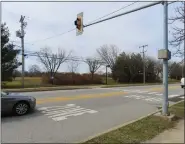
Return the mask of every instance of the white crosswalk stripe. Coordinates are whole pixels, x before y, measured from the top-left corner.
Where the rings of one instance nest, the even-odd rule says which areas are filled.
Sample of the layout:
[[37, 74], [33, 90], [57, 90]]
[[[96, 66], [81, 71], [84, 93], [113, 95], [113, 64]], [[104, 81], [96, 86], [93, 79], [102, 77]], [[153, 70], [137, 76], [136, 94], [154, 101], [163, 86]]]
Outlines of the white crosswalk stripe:
[[159, 92], [149, 92], [151, 93], [147, 93], [150, 94], [157, 94]]
[[151, 101], [151, 102], [154, 101], [158, 102], [162, 101], [162, 99], [158, 97], [149, 96], [135, 95], [126, 95], [128, 96], [124, 96], [122, 97], [132, 98], [140, 100]]
[[169, 95], [168, 98], [171, 98], [179, 96], [180, 95]]
[[184, 96], [179, 97], [182, 99], [184, 99]]
[[83, 108], [79, 106], [77, 106], [74, 104], [67, 104], [69, 105], [61, 106], [46, 107], [42, 107], [37, 110], [39, 110], [45, 115], [52, 119], [52, 120], [57, 121], [66, 120], [68, 117], [73, 116], [77, 116], [82, 115], [86, 113], [93, 114], [93, 113], [97, 113], [97, 111], [89, 109]]
[[[135, 90], [127, 89], [123, 89], [123, 91], [131, 93], [135, 93], [142, 94], [153, 95], [151, 96], [155, 95], [158, 96], [162, 96], [163, 94], [164, 93], [155, 92], [151, 92], [143, 90]], [[170, 95], [167, 97], [171, 98], [179, 96], [180, 95]], [[139, 99], [139, 98], [138, 97], [138, 99]]]
[[164, 95], [160, 93], [161, 94], [156, 94], [154, 95], [160, 96]]
[[146, 93], [150, 91], [139, 91], [141, 92], [137, 92], [140, 93]]

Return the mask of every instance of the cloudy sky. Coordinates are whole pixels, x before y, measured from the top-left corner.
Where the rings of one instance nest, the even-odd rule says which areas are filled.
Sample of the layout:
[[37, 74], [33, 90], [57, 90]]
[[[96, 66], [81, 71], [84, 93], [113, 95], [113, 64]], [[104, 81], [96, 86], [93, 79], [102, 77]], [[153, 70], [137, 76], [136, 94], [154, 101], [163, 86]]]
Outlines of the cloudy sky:
[[[25, 20], [27, 23], [25, 39], [25, 52], [31, 51], [35, 52], [46, 46], [50, 47], [55, 54], [59, 47], [68, 51], [73, 50], [73, 55], [79, 57], [96, 56], [96, 49], [105, 44], [113, 44], [118, 46], [122, 51], [129, 52], [140, 52], [139, 46], [148, 44], [147, 55], [157, 58], [157, 50], [163, 48], [163, 7], [161, 4], [130, 14], [95, 25], [85, 28], [82, 36], [76, 36], [76, 30], [62, 35], [58, 35], [75, 28], [74, 23], [77, 14], [84, 11], [84, 24], [87, 24], [103, 16], [134, 2], [2, 2], [2, 21], [7, 23], [11, 34], [10, 40], [17, 41], [15, 44], [20, 45], [20, 39], [15, 36], [15, 31], [21, 28], [19, 21], [21, 15], [23, 15], [27, 18]], [[25, 60], [25, 66], [27, 71], [32, 64], [38, 64], [44, 71], [42, 64], [39, 63], [36, 57], [28, 56]], [[137, 3], [114, 14], [121, 13], [147, 4], [152, 2], [137, 2]], [[179, 2], [169, 5], [169, 17], [174, 16], [174, 8], [179, 5]], [[88, 72], [88, 66], [82, 62], [78, 68], [78, 72]], [[68, 67], [68, 63], [61, 65], [59, 71], [69, 71]], [[105, 68], [103, 67], [99, 70], [103, 71]], [[168, 30], [171, 31], [171, 25]], [[171, 38], [170, 34], [168, 38]], [[54, 38], [46, 39], [50, 37]], [[19, 57], [20, 61], [21, 57]]]

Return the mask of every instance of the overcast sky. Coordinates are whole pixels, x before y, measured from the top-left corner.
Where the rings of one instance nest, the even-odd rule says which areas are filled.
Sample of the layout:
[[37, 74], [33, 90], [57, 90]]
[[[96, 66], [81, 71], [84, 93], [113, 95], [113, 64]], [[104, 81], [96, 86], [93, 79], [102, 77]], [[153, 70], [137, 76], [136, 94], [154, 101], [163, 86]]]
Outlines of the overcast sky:
[[[92, 26], [85, 28], [82, 36], [76, 36], [76, 31], [69, 32], [69, 33], [45, 40], [42, 39], [54, 36], [75, 28], [74, 23], [77, 14], [84, 11], [84, 25], [96, 19], [131, 3], [133, 2], [2, 2], [2, 21], [7, 23], [11, 34], [10, 40], [19, 41], [14, 44], [20, 45], [20, 39], [15, 36], [15, 31], [21, 28], [19, 22], [21, 14], [22, 15], [26, 16], [27, 26], [25, 30], [26, 31], [25, 40], [25, 51], [39, 51], [41, 47], [50, 46], [52, 50], [55, 54], [59, 47], [67, 50], [68, 52], [73, 49], [73, 55], [80, 57], [96, 56], [96, 49], [105, 44], [113, 44], [118, 46], [122, 51], [129, 52], [140, 52], [139, 46], [148, 44], [147, 55], [157, 58], [157, 50], [163, 48], [163, 7], [161, 4], [136, 12]], [[26, 71], [33, 64], [38, 64], [43, 71], [43, 66], [38, 61], [36, 57], [29, 57], [25, 59], [25, 65]], [[116, 14], [124, 12], [140, 6], [145, 5], [152, 2], [139, 2], [116, 13]], [[179, 2], [169, 5], [169, 17], [174, 16], [174, 9], [179, 3]], [[88, 72], [88, 66], [82, 62], [78, 68], [78, 72]], [[62, 64], [59, 71], [68, 71], [68, 64]], [[105, 70], [103, 66], [100, 70]], [[171, 31], [171, 25], [168, 30]], [[20, 61], [21, 57], [19, 57]]]

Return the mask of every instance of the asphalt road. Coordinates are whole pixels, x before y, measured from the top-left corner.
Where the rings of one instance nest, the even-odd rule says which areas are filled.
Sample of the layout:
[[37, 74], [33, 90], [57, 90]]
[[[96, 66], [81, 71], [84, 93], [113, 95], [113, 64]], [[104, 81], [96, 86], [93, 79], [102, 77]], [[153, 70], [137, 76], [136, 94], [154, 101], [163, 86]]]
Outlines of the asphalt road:
[[[55, 91], [35, 92], [23, 93], [21, 94], [33, 96], [37, 99], [37, 106], [35, 112], [29, 114], [24, 116], [18, 117], [12, 116], [14, 117], [2, 117], [2, 133], [1, 137], [3, 143], [72, 143], [80, 141], [85, 139], [90, 136], [92, 136], [105, 131], [108, 129], [127, 122], [133, 120], [157, 110], [157, 107], [162, 106], [162, 85], [157, 85], [153, 86], [140, 86], [128, 87], [106, 88], [87, 89], [79, 90], [69, 90]], [[180, 85], [176, 84], [171, 84], [173, 85], [169, 85], [169, 100], [171, 104], [184, 98], [184, 89], [180, 89]]]

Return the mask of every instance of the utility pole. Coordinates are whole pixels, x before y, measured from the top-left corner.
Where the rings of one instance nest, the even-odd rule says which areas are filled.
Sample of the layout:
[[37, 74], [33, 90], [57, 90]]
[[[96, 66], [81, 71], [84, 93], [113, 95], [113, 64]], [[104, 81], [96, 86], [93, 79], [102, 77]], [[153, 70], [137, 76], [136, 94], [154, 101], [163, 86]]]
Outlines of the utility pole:
[[108, 84], [107, 78], [108, 76], [107, 72], [107, 68], [111, 66], [110, 65], [106, 65], [106, 84]]
[[22, 88], [24, 88], [24, 63], [25, 65], [24, 60], [25, 55], [24, 52], [24, 38], [25, 34], [24, 29], [26, 27], [27, 23], [24, 21], [25, 17], [26, 16], [22, 16], [22, 14], [19, 22], [21, 23], [21, 30], [16, 31], [16, 36], [20, 38], [21, 38], [21, 42], [22, 52]]
[[145, 70], [145, 52], [147, 52], [147, 50], [145, 50], [145, 46], [146, 47], [149, 45], [145, 45], [138, 47], [143, 49], [142, 50], [141, 52], [143, 55], [143, 82], [145, 85], [145, 77], [146, 79], [145, 73], [146, 75]]

